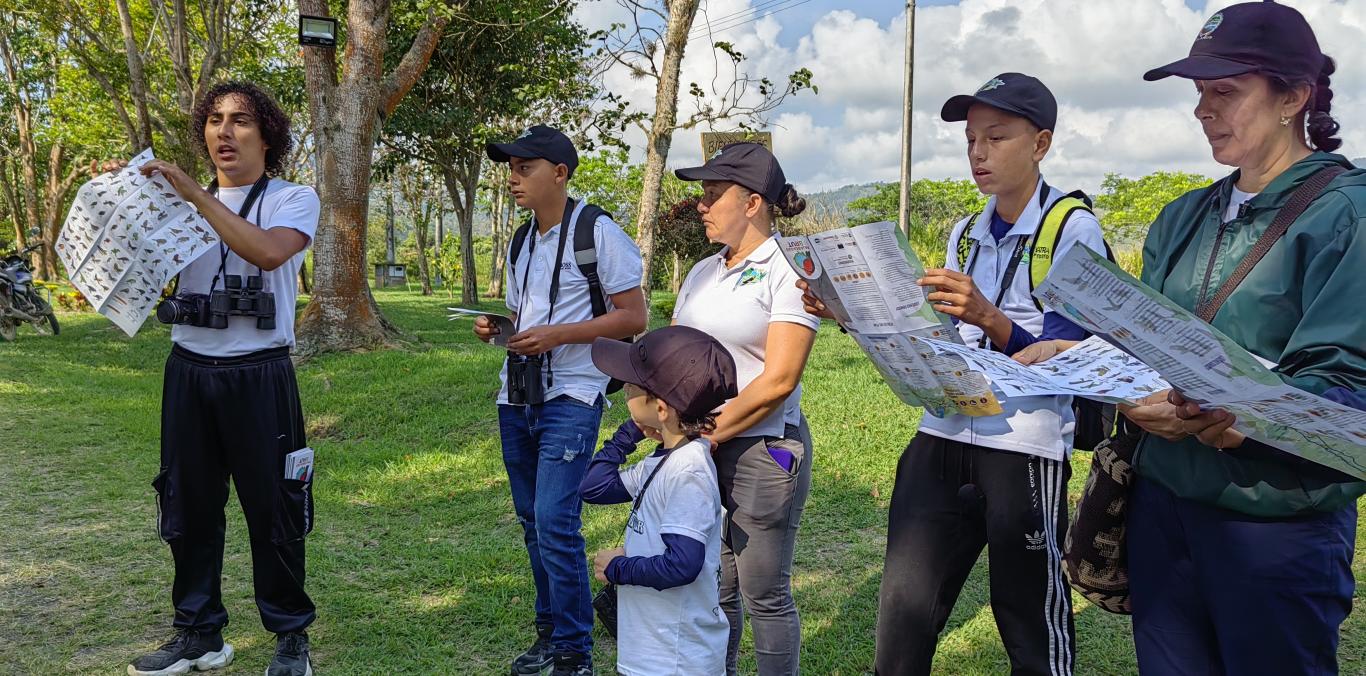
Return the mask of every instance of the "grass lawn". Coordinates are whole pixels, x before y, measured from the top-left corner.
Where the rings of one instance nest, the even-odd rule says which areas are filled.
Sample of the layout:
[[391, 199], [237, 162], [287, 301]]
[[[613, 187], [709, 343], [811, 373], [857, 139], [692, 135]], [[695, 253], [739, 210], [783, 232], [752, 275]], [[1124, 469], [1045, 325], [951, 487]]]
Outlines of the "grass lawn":
[[[501, 352], [475, 342], [466, 323], [445, 320], [448, 298], [397, 291], [379, 293], [381, 307], [412, 339], [403, 349], [321, 357], [298, 369], [310, 441], [318, 451], [317, 526], [309, 540], [309, 590], [320, 610], [311, 632], [320, 673], [500, 674], [530, 639], [533, 590], [501, 463], [494, 404]], [[152, 321], [132, 340], [96, 314], [61, 314], [61, 336], [37, 336], [26, 326], [17, 342], [0, 344], [0, 671], [7, 673], [122, 673], [127, 660], [164, 640], [171, 622], [169, 549], [156, 537], [152, 480], [159, 463], [159, 406], [162, 365], [169, 348], [168, 329]], [[870, 673], [886, 515], [898, 455], [914, 431], [920, 412], [897, 401], [851, 341], [828, 327], [822, 331], [805, 378], [806, 408], [815, 437], [814, 481], [797, 550], [795, 588], [803, 619], [805, 672], [812, 674]], [[984, 557], [969, 580], [940, 643], [935, 671], [945, 674], [1000, 674], [1009, 668], [991, 616]], [[239, 653], [228, 673], [261, 673], [273, 652], [273, 637], [262, 631], [252, 599], [247, 537], [235, 497], [230, 501], [223, 598], [234, 620], [225, 633]], [[1135, 673], [1127, 621], [1076, 600], [1080, 674]], [[616, 545], [626, 508], [589, 507], [584, 511], [589, 550]], [[1342, 673], [1366, 673], [1366, 617], [1357, 612], [1343, 627]], [[598, 631], [596, 660], [601, 674], [613, 673], [614, 641]], [[607, 413], [602, 432], [608, 435], [626, 416], [624, 405]], [[1073, 498], [1080, 489], [1089, 455], [1074, 460]]]

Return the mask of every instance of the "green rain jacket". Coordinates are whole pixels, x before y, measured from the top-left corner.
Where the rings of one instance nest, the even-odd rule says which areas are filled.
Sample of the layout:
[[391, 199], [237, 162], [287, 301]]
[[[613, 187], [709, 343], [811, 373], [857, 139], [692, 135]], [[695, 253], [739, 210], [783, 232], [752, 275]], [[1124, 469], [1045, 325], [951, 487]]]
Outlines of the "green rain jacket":
[[[1213, 325], [1251, 352], [1278, 365], [1275, 369], [1288, 384], [1319, 395], [1333, 385], [1366, 390], [1366, 170], [1352, 170], [1336, 178], [1296, 221], [1228, 299], [1213, 320]], [[1174, 442], [1145, 434], [1134, 463], [1140, 475], [1161, 484], [1179, 496], [1258, 517], [1279, 518], [1346, 508], [1366, 491], [1366, 482], [1249, 439], [1241, 448], [1222, 451], [1205, 446], [1193, 437]], [[1222, 223], [1238, 173], [1182, 196], [1165, 207], [1149, 231], [1143, 251], [1142, 281], [1192, 312], [1198, 304], [1211, 253], [1221, 227], [1225, 232], [1210, 275], [1207, 296], [1213, 296], [1266, 230], [1294, 189], [1319, 169], [1336, 163], [1350, 169], [1352, 165], [1342, 156], [1318, 152], [1293, 165], [1243, 207], [1238, 219]]]

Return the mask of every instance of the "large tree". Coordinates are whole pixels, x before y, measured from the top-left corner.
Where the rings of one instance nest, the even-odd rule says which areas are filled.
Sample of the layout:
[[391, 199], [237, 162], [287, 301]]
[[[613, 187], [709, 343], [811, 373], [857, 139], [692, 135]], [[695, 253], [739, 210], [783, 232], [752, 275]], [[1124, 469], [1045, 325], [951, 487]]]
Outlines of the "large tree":
[[0, 108], [7, 112], [0, 122], [0, 202], [10, 215], [16, 244], [21, 248], [29, 244], [28, 231], [37, 230], [39, 240], [48, 245], [33, 254], [35, 270], [40, 278], [54, 279], [60, 274], [52, 244], [57, 238], [72, 190], [83, 173], [80, 160], [106, 152], [111, 142], [103, 130], [112, 122], [108, 110], [87, 80], [66, 61], [55, 31], [36, 19], [32, 13], [15, 11], [9, 0], [0, 0]]
[[[303, 50], [317, 168], [316, 186], [323, 207], [314, 248], [314, 293], [298, 324], [298, 346], [301, 354], [369, 347], [388, 341], [397, 330], [382, 317], [367, 285], [365, 248], [373, 149], [382, 119], [390, 116], [423, 73], [453, 13], [462, 9], [464, 5], [430, 7], [406, 50], [391, 69], [386, 69], [391, 9], [389, 0], [350, 0], [339, 40], [345, 45], [340, 64], [334, 47], [309, 47]], [[299, 0], [300, 14], [329, 16], [326, 0]]]
[[474, 303], [479, 293], [474, 255], [474, 222], [480, 178], [486, 160], [483, 146], [488, 140], [516, 135], [514, 124], [532, 120], [561, 125], [572, 124], [587, 98], [582, 49], [585, 33], [571, 20], [572, 5], [561, 0], [487, 0], [470, 2], [466, 8], [469, 20], [449, 29], [432, 58], [432, 64], [390, 122], [385, 144], [428, 165], [441, 177], [454, 207], [459, 227], [462, 303]]
[[[634, 77], [654, 79], [656, 86], [652, 112], [632, 109], [614, 93], [605, 95], [609, 110], [618, 114], [622, 126], [633, 122], [646, 135], [646, 158], [641, 191], [636, 210], [636, 237], [641, 250], [647, 295], [651, 287], [656, 252], [655, 239], [663, 178], [674, 132], [728, 121], [744, 128], [765, 123], [765, 115], [778, 107], [789, 96], [808, 88], [815, 92], [811, 72], [804, 67], [788, 75], [783, 87], [764, 77], [753, 77], [741, 69], [746, 57], [730, 43], [721, 41], [710, 42], [717, 72], [707, 88], [691, 81], [687, 90], [695, 109], [680, 121], [678, 113], [681, 69], [687, 46], [694, 39], [711, 39], [710, 33], [693, 34], [693, 26], [700, 0], [615, 0], [632, 15], [632, 24], [617, 24], [594, 35], [602, 43], [598, 53], [604, 74], [609, 68], [624, 68]], [[729, 63], [730, 75], [721, 78], [722, 63]]]

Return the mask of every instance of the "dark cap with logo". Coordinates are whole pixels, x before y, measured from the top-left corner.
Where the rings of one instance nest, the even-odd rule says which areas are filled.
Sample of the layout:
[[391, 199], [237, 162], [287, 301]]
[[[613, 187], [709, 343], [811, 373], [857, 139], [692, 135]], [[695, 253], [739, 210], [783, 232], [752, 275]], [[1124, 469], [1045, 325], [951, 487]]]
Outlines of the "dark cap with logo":
[[605, 338], [597, 338], [592, 345], [591, 354], [594, 365], [605, 374], [622, 382], [638, 386], [658, 397], [683, 415], [695, 419], [711, 414], [724, 403], [738, 394], [735, 362], [728, 350], [710, 335], [691, 327], [676, 325], [651, 331], [632, 344]]
[[1213, 80], [1257, 72], [1280, 78], [1289, 83], [1316, 82], [1324, 63], [1324, 57], [1312, 29], [1301, 13], [1294, 8], [1267, 0], [1263, 2], [1248, 2], [1230, 6], [1210, 17], [1198, 34], [1186, 58], [1147, 72], [1143, 79], [1153, 81], [1171, 76], [1200, 80]]
[[947, 101], [941, 110], [941, 118], [948, 123], [967, 120], [969, 109], [975, 104], [983, 104], [1025, 118], [1042, 130], [1054, 130], [1057, 118], [1057, 102], [1050, 90], [1037, 78], [1019, 73], [1007, 72], [996, 76], [980, 87], [974, 94], [954, 96]]
[[544, 159], [554, 164], [563, 164], [567, 166], [569, 175], [572, 176], [578, 164], [578, 155], [573, 143], [566, 135], [557, 129], [543, 125], [536, 125], [525, 129], [514, 141], [507, 143], [487, 143], [486, 150], [488, 157], [495, 162], [509, 162], [511, 158]]
[[783, 196], [787, 185], [784, 173], [776, 158], [763, 144], [751, 142], [738, 142], [724, 146], [701, 166], [676, 170], [676, 176], [686, 181], [702, 181], [709, 180], [733, 182], [761, 195], [771, 203], [778, 204]]

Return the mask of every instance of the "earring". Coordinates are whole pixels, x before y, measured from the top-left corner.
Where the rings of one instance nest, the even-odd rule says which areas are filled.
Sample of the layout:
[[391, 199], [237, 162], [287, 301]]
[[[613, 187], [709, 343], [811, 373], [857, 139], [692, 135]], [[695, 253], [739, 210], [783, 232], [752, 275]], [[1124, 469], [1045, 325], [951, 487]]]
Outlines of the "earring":
[[1291, 118], [1285, 116], [1281, 116], [1279, 121], [1280, 125], [1284, 127], [1289, 125]]

